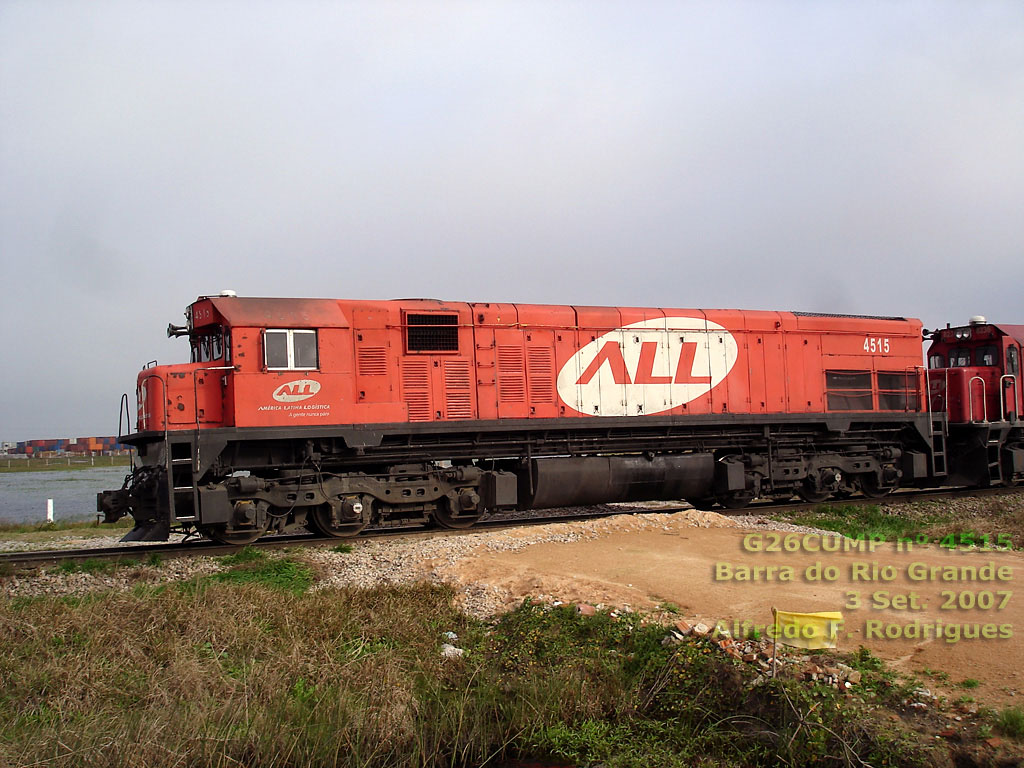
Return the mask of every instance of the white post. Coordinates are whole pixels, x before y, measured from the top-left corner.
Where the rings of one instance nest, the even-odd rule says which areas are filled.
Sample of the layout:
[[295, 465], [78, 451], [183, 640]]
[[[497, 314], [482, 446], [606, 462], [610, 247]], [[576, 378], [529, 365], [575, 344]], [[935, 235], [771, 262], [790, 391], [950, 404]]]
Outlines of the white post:
[[47, 523], [53, 523], [54, 519], [54, 510], [53, 499], [47, 499]]

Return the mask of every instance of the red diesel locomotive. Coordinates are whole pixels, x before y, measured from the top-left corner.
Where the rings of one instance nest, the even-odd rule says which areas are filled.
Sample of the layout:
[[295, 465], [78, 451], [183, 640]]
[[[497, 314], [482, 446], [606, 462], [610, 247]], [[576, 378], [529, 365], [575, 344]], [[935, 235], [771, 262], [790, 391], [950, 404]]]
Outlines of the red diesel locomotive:
[[1024, 326], [995, 326], [975, 317], [968, 326], [934, 331], [926, 369], [922, 364], [921, 323], [915, 319], [753, 311], [553, 306], [411, 300], [378, 301], [243, 298], [229, 292], [199, 299], [186, 310], [186, 326], [169, 326], [167, 334], [189, 338], [191, 363], [148, 367], [137, 378], [137, 430], [121, 439], [138, 450], [138, 461], [121, 490], [101, 492], [97, 503], [109, 522], [130, 513], [137, 523], [125, 540], [165, 540], [171, 530], [195, 530], [219, 542], [246, 543], [267, 532], [307, 528], [330, 536], [353, 535], [369, 524], [470, 526], [489, 510], [534, 509], [605, 502], [684, 498], [698, 506], [742, 507], [756, 497], [816, 499], [858, 492], [874, 498], [901, 486], [1010, 484], [1024, 478], [1024, 428], [1019, 368]]

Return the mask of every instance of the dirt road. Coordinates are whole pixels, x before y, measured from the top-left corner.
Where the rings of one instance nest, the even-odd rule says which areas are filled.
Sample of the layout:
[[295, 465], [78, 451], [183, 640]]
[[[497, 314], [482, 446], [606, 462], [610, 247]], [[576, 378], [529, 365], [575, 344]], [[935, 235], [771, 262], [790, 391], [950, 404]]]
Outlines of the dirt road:
[[[902, 552], [891, 542], [872, 547], [836, 537], [778, 533], [729, 527], [696, 528], [681, 515], [663, 515], [664, 525], [640, 525], [627, 517], [605, 522], [599, 536], [568, 542], [538, 543], [520, 548], [484, 546], [444, 568], [442, 576], [463, 585], [486, 585], [517, 601], [527, 596], [647, 610], [668, 602], [677, 605], [682, 616], [744, 628], [743, 621], [762, 626], [772, 623], [771, 607], [794, 611], [842, 610], [845, 621], [840, 636], [840, 649], [854, 649], [862, 645], [908, 671], [931, 673], [938, 686], [947, 673], [946, 689], [954, 696], [969, 693], [988, 703], [1019, 703], [1024, 692], [1024, 595], [1014, 595], [1016, 581], [1024, 578], [1024, 554], [1014, 552], [916, 545]], [[713, 526], [730, 526], [729, 521], [710, 514], [705, 519]], [[957, 687], [963, 680], [980, 680], [978, 691]], [[795, 551], [757, 551], [776, 542], [783, 550], [787, 544]], [[835, 570], [816, 576], [814, 565]]]

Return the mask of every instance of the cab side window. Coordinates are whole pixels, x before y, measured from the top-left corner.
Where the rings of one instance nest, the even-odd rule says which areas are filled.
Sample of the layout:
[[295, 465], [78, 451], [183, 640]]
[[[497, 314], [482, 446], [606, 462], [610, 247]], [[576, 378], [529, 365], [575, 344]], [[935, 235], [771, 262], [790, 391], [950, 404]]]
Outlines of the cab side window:
[[988, 345], [975, 348], [975, 365], [980, 366], [995, 366], [998, 362], [998, 351], [996, 347], [992, 345]]
[[191, 362], [210, 362], [222, 360], [225, 356], [224, 334], [220, 331], [193, 337], [191, 343]]
[[1010, 346], [1007, 350], [1007, 362], [1006, 373], [1013, 375], [1018, 375], [1020, 365], [1018, 348], [1015, 346]]
[[268, 370], [314, 370], [318, 368], [317, 332], [313, 330], [283, 329], [267, 329], [264, 333], [264, 345], [265, 365]]

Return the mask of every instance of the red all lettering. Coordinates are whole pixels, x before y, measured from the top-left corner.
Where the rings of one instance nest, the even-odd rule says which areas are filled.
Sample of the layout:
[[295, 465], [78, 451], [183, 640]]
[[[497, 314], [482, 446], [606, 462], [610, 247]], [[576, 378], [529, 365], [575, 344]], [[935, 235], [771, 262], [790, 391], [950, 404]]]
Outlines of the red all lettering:
[[311, 386], [309, 383], [290, 383], [282, 385], [279, 389], [278, 392], [282, 394], [286, 393], [290, 395], [305, 394], [310, 392]]
[[621, 385], [631, 383], [620, 346], [617, 342], [607, 341], [598, 354], [581, 376], [577, 384], [588, 384], [600, 368], [606, 361], [610, 364], [614, 382]]
[[683, 343], [675, 374], [674, 384], [710, 384], [711, 380], [710, 375], [706, 376], [694, 376], [693, 371], [697, 347], [697, 342], [692, 342], [688, 343]]
[[653, 370], [657, 355], [658, 342], [642, 342], [641, 349], [635, 377], [631, 381], [620, 345], [614, 341], [607, 341], [596, 356], [588, 366], [576, 383], [584, 385], [589, 383], [606, 362], [610, 366], [613, 380], [617, 384], [710, 384], [711, 376], [695, 376], [693, 370], [697, 348], [697, 342], [684, 342], [681, 347], [674, 377], [667, 375], [654, 375]]

